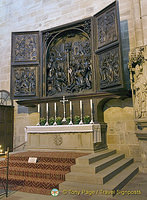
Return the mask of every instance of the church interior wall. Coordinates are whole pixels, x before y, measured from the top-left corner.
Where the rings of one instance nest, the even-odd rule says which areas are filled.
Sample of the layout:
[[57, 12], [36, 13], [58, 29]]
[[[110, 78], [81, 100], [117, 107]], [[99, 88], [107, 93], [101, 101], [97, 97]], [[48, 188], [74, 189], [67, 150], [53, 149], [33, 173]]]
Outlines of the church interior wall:
[[[43, 30], [53, 27], [89, 17], [93, 15], [114, 1], [112, 0], [67, 0], [20, 0], [2, 0], [0, 3], [0, 52], [1, 57], [0, 62], [0, 89], [10, 91], [11, 46], [11, 32]], [[129, 156], [134, 156], [137, 160], [139, 157], [139, 148], [137, 139], [134, 132], [135, 128], [135, 125], [133, 121], [133, 108], [131, 103], [131, 99], [125, 99], [127, 100], [117, 102], [116, 100], [109, 101], [105, 106], [104, 117], [105, 121], [108, 125], [107, 135], [108, 139], [108, 146], [111, 148], [115, 148], [126, 153]], [[128, 53], [130, 49], [136, 47], [137, 43], [136, 41], [140, 34], [140, 27], [137, 32], [134, 31], [136, 26], [134, 20], [138, 21], [137, 14], [137, 10], [135, 14], [136, 16], [134, 19], [134, 8], [136, 4], [135, 0], [120, 0], [119, 3], [120, 19], [122, 42], [122, 49], [124, 70], [128, 71]], [[14, 134], [14, 147], [24, 142], [24, 127], [27, 125], [36, 125], [38, 121], [38, 117], [37, 108], [29, 108], [18, 106], [16, 102], [14, 103], [15, 109]], [[129, 85], [129, 74], [128, 72], [127, 85]]]
[[117, 151], [121, 153], [123, 152], [128, 157], [134, 157], [136, 161], [140, 161], [140, 150], [138, 138], [137, 138], [135, 132], [134, 111], [131, 98], [127, 98], [123, 100], [118, 99], [114, 99], [107, 102], [104, 107], [104, 120], [106, 124], [107, 122], [107, 144], [109, 149], [117, 149]]

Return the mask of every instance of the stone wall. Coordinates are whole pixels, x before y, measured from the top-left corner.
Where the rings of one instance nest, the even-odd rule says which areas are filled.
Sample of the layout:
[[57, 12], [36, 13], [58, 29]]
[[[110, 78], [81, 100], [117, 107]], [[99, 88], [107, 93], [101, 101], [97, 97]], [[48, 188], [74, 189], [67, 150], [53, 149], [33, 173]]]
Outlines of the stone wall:
[[109, 148], [112, 149], [117, 149], [118, 152], [125, 153], [127, 157], [134, 157], [136, 161], [140, 161], [140, 149], [138, 139], [135, 133], [134, 111], [133, 108], [132, 101], [130, 98], [126, 98], [128, 99], [122, 100], [115, 99], [107, 102], [104, 107], [104, 120], [107, 124], [107, 143]]
[[[0, 53], [1, 57], [0, 62], [0, 90], [4, 89], [10, 91], [10, 74], [11, 52], [11, 32], [24, 31], [44, 30], [88, 17], [93, 15], [114, 1], [112, 0], [49, 0], [0, 0]], [[116, 148], [123, 151], [129, 155], [136, 155], [135, 151], [138, 152], [138, 144], [134, 134], [133, 133], [134, 129], [133, 120], [133, 111], [130, 100], [124, 100], [125, 103], [119, 102], [119, 103], [113, 100], [107, 104], [108, 107], [105, 111], [105, 122], [108, 122], [108, 143], [111, 148], [113, 143]], [[145, 36], [147, 27], [145, 23], [147, 22], [145, 12], [146, 0], [139, 1], [137, 0], [119, 0], [120, 19], [122, 42], [123, 62], [125, 71], [128, 72], [128, 54], [131, 49], [142, 43], [147, 43]], [[21, 144], [24, 140], [24, 127], [27, 125], [35, 125], [37, 122], [37, 117], [36, 108], [29, 108], [19, 107], [15, 102], [15, 117], [14, 140], [14, 146]], [[126, 84], [129, 85], [129, 72], [126, 78]], [[131, 123], [128, 123], [125, 119], [129, 119]], [[115, 113], [111, 119], [111, 113]], [[115, 144], [117, 140], [118, 144]]]

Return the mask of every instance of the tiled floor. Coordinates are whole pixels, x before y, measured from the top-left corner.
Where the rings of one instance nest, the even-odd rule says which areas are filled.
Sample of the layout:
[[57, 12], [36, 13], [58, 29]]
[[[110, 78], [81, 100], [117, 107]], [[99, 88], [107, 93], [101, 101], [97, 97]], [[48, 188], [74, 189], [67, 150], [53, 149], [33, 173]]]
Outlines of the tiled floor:
[[114, 197], [100, 196], [92, 195], [94, 196], [80, 195], [64, 195], [60, 193], [57, 197], [50, 196], [45, 195], [41, 195], [28, 193], [19, 192], [19, 191], [10, 193], [8, 198], [4, 197], [0, 197], [0, 200], [147, 200], [147, 174], [139, 173], [120, 191], [135, 191], [140, 190], [141, 192], [141, 194], [135, 195], [117, 195]]

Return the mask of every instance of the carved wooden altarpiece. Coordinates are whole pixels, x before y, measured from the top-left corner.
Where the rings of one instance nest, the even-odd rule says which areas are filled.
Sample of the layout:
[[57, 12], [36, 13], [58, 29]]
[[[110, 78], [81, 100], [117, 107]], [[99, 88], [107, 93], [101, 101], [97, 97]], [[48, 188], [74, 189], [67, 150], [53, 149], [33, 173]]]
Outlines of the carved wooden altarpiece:
[[46, 99], [51, 99], [63, 96], [75, 97], [84, 96], [98, 96], [103, 92], [107, 91], [112, 92], [123, 87], [123, 79], [121, 59], [119, 27], [118, 7], [115, 2], [92, 17], [69, 24], [43, 31], [39, 32], [22, 32], [12, 33], [12, 58], [11, 67], [12, 71], [11, 86], [11, 92], [13, 97], [21, 100], [26, 99], [30, 101], [34, 99]]

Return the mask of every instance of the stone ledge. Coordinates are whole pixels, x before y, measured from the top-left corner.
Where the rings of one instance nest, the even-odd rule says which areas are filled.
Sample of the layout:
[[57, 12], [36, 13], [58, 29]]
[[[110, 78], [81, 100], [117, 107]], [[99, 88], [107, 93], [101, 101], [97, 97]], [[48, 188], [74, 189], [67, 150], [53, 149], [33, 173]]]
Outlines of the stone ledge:
[[54, 125], [50, 126], [26, 126], [26, 132], [28, 133], [32, 133], [36, 134], [41, 133], [80, 133], [78, 132], [82, 133], [91, 132], [97, 129], [100, 129], [100, 124], [85, 124], [81, 125], [60, 125], [52, 126]]

